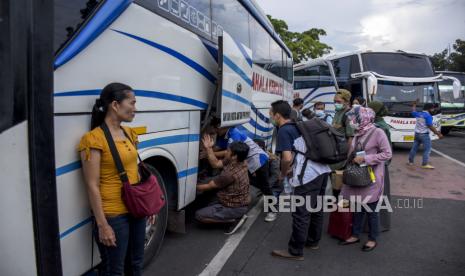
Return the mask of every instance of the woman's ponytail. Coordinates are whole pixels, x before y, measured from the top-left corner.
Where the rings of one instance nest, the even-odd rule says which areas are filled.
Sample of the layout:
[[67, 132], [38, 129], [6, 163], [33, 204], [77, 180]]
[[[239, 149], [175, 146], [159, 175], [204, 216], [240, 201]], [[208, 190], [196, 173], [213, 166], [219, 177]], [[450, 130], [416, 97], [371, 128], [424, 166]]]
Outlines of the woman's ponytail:
[[106, 114], [104, 111], [101, 99], [96, 99], [94, 106], [93, 104], [91, 119], [91, 129], [93, 129], [101, 125], [103, 122], [105, 118]]

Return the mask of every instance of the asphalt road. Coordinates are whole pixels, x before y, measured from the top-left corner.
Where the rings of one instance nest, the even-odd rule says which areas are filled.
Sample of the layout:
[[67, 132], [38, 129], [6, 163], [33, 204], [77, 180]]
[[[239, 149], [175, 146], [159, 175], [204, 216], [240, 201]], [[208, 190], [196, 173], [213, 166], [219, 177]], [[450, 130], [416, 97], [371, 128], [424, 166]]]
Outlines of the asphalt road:
[[[393, 162], [390, 167], [391, 177], [392, 204], [394, 208], [392, 215], [392, 227], [390, 231], [381, 233], [378, 246], [373, 252], [365, 253], [360, 250], [361, 244], [342, 247], [335, 240], [324, 233], [318, 250], [305, 249], [305, 261], [300, 262], [277, 259], [269, 254], [274, 249], [285, 249], [290, 235], [291, 225], [291, 214], [281, 214], [274, 223], [264, 223], [264, 216], [262, 212], [222, 268], [219, 275], [355, 275], [465, 275], [465, 237], [463, 233], [465, 226], [465, 167], [433, 152], [430, 159], [437, 170], [427, 171], [418, 168], [405, 168], [409, 146], [398, 145], [395, 150]], [[224, 235], [222, 228], [207, 228], [197, 224], [191, 217], [197, 207], [195, 203], [187, 208], [188, 219], [187, 234], [179, 234], [167, 233], [163, 247], [159, 255], [145, 270], [144, 275], [197, 275], [203, 271], [228, 240], [229, 236]], [[465, 163], [465, 134], [452, 132], [445, 139], [433, 142], [433, 148], [453, 158]], [[416, 163], [420, 163], [421, 151], [417, 155]], [[326, 216], [324, 230], [329, 220]], [[422, 208], [416, 206], [421, 201]], [[362, 235], [362, 241], [366, 239], [366, 235]]]

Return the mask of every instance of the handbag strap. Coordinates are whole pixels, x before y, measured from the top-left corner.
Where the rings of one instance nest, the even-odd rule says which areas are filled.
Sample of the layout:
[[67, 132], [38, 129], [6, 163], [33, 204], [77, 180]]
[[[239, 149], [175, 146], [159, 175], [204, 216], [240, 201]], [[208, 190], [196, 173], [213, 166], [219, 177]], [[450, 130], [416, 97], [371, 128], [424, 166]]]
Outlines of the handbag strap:
[[[112, 156], [114, 161], [120, 178], [123, 183], [128, 182], [129, 182], [129, 180], [126, 172], [123, 165], [119, 154], [114, 141], [112, 137], [109, 129], [105, 122], [103, 122], [101, 126], [100, 126], [103, 131], [110, 149]], [[125, 135], [127, 135], [126, 132]]]
[[360, 143], [359, 139], [357, 139], [357, 143], [355, 143], [355, 145], [360, 144], [362, 148], [361, 149], [361, 150], [365, 150], [365, 148], [371, 137], [375, 131], [376, 129], [376, 127], [374, 128], [369, 132], [368, 133], [367, 137], [363, 140], [363, 143]]
[[362, 149], [365, 150], [365, 148], [371, 137], [376, 130], [376, 127], [372, 129], [368, 134], [366, 138], [366, 140], [365, 138], [362, 145]]

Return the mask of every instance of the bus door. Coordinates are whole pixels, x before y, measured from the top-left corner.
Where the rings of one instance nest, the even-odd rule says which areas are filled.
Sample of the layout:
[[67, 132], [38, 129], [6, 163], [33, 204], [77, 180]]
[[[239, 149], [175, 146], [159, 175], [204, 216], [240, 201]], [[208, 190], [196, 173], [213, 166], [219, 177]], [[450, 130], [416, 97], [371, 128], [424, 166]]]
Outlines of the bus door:
[[240, 42], [236, 41], [227, 33], [223, 31], [223, 35], [218, 38], [219, 51], [218, 52], [219, 78], [216, 108], [216, 116], [220, 118], [221, 122], [221, 127], [233, 126], [243, 124], [249, 122], [251, 113], [252, 87], [252, 51]]

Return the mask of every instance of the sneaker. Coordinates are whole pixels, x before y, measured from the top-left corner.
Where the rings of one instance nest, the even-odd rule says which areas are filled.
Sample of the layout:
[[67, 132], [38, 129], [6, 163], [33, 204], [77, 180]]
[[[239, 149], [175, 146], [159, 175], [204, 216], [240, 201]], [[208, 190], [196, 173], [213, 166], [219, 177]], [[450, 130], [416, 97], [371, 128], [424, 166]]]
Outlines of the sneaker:
[[427, 165], [422, 165], [421, 168], [424, 169], [435, 169], [435, 167], [429, 164], [425, 164]]
[[414, 166], [414, 163], [413, 162], [409, 162], [408, 161], [407, 166]]
[[267, 222], [271, 222], [275, 221], [277, 217], [277, 213], [271, 212], [267, 213], [267, 214], [264, 220]]

